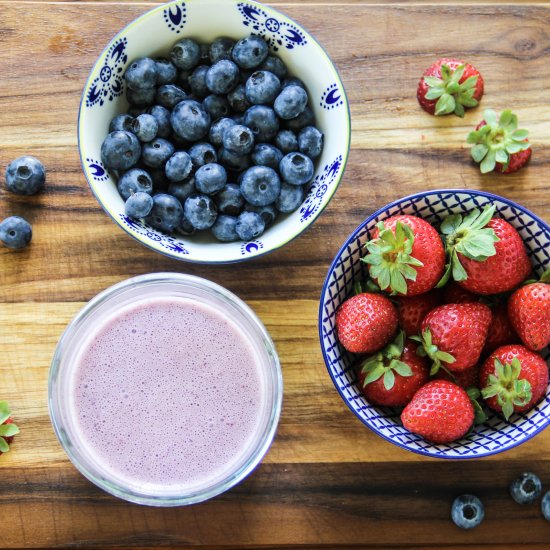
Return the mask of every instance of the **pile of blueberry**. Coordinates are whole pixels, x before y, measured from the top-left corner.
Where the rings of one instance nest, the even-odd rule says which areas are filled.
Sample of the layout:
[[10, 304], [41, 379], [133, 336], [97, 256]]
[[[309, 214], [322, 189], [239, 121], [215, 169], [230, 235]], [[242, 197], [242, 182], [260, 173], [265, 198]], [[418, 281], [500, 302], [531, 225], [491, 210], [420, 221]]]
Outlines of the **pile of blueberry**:
[[[39, 160], [31, 156], [22, 156], [11, 162], [7, 167], [5, 176], [7, 190], [15, 194], [22, 195], [34, 195], [43, 189], [46, 177], [44, 166]], [[21, 249], [26, 247], [30, 242], [32, 238], [32, 226], [28, 221], [19, 216], [11, 216], [0, 222], [0, 241], [5, 246], [12, 249]]]
[[314, 125], [314, 118], [304, 85], [299, 79], [289, 77], [286, 66], [279, 58], [269, 54], [268, 45], [262, 38], [252, 35], [236, 42], [228, 38], [219, 38], [207, 46], [186, 37], [175, 44], [168, 59], [139, 58], [130, 63], [125, 73], [129, 111], [113, 119], [101, 150], [103, 164], [116, 174], [119, 193], [125, 201], [125, 213], [165, 232], [191, 235], [198, 231], [210, 229], [215, 238], [223, 242], [255, 239], [273, 223], [280, 213], [290, 213], [301, 205], [314, 173], [314, 161], [323, 151], [323, 135]]

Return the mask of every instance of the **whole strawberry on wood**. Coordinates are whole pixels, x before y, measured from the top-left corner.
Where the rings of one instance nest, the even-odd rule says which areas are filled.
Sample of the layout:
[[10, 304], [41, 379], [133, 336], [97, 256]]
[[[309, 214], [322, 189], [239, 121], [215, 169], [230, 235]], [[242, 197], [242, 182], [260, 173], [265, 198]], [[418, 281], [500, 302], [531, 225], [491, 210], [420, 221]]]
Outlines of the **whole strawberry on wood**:
[[369, 253], [361, 260], [368, 264], [369, 274], [381, 289], [396, 294], [411, 296], [424, 293], [434, 288], [443, 274], [445, 263], [445, 251], [437, 231], [426, 221], [418, 217], [410, 215], [396, 215], [378, 223], [374, 232], [373, 237], [365, 246]]
[[528, 275], [532, 268], [522, 238], [514, 227], [503, 219], [493, 217], [496, 206], [486, 206], [482, 212], [475, 208], [465, 216], [454, 214], [445, 218], [441, 225], [441, 230], [446, 243], [447, 261], [445, 273], [438, 286], [444, 286], [451, 277], [463, 288], [476, 294], [486, 295], [506, 292], [518, 286]]
[[518, 129], [518, 117], [509, 110], [503, 111], [499, 118], [494, 110], [488, 109], [484, 113], [484, 118], [467, 137], [467, 142], [473, 145], [470, 151], [473, 160], [480, 165], [480, 169], [483, 174], [494, 171], [504, 173], [511, 173], [521, 169], [531, 158], [531, 149], [527, 138], [528, 130]]
[[396, 308], [388, 298], [380, 294], [372, 293], [361, 293], [347, 300], [341, 305], [336, 314], [336, 327], [339, 340], [346, 350], [355, 353], [372, 353], [381, 349], [391, 341], [397, 329], [398, 319]]
[[416, 350], [417, 346], [411, 340], [406, 340], [404, 332], [400, 331], [394, 341], [376, 354], [366, 359], [361, 365], [360, 378], [360, 386], [364, 395], [371, 403], [384, 406], [404, 406], [410, 401], [417, 390], [428, 381], [429, 368], [426, 359], [417, 355]]
[[10, 410], [7, 402], [3, 401], [0, 401], [0, 455], [9, 451], [9, 445], [13, 442], [13, 437], [19, 433], [19, 429], [13, 422], [10, 416]]
[[477, 69], [468, 63], [450, 58], [442, 58], [431, 65], [423, 74], [419, 82], [417, 90], [417, 98], [421, 107], [431, 115], [444, 115], [453, 113], [461, 117], [464, 116], [465, 109], [477, 106], [483, 94], [484, 86], [483, 78]]
[[489, 407], [496, 411], [502, 412], [507, 421], [514, 412], [526, 412], [533, 408], [541, 399], [547, 390], [549, 378], [548, 366], [541, 356], [520, 345], [511, 345], [498, 348], [488, 357], [481, 367], [480, 376], [480, 386], [482, 390], [482, 395]]

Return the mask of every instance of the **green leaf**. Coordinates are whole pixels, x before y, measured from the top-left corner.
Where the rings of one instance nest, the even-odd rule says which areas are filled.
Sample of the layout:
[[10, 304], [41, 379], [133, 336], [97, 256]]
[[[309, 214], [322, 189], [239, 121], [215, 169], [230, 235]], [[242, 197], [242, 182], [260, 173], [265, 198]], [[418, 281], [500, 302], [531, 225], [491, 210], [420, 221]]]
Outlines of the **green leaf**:
[[10, 413], [8, 412], [4, 412], [0, 411], [0, 424], [2, 424], [10, 417]]
[[436, 116], [448, 114], [454, 112], [456, 104], [453, 96], [446, 93], [444, 93], [439, 99], [436, 104], [435, 109], [435, 114]]
[[452, 72], [450, 68], [447, 64], [443, 64], [441, 67], [441, 73], [444, 81], [448, 81], [451, 77], [452, 76]]
[[512, 110], [508, 109], [502, 112], [499, 119], [499, 124], [501, 127], [505, 127], [509, 125], [512, 121], [513, 117]]
[[[491, 205], [487, 204], [481, 212], [477, 217], [477, 218], [472, 226], [473, 228], [480, 229], [485, 228], [490, 221], [493, 217], [496, 210], [496, 206], [491, 204]], [[498, 239], [493, 230], [491, 230], [497, 241]]]
[[437, 282], [436, 288], [441, 288], [445, 286], [448, 282], [450, 279], [452, 271], [452, 267], [451, 262], [448, 262], [445, 266], [445, 271], [442, 277], [438, 283]]
[[499, 124], [498, 123], [497, 115], [495, 111], [491, 109], [486, 109], [484, 112], [483, 117], [488, 126], [495, 125]]
[[506, 420], [508, 420], [513, 413], [514, 412], [514, 408], [513, 403], [509, 400], [505, 400], [502, 405], [502, 412]]
[[430, 76], [425, 76], [424, 78], [424, 82], [431, 88], [439, 88], [443, 89], [444, 87], [444, 82], [440, 79], [436, 77]]
[[506, 145], [506, 151], [510, 154], [514, 154], [519, 152], [530, 148], [530, 144], [525, 142], [511, 142]]
[[406, 377], [412, 376], [413, 373], [412, 370], [408, 364], [403, 362], [396, 359], [395, 359], [390, 363], [390, 367], [401, 376]]
[[452, 274], [454, 280], [458, 282], [466, 280], [468, 278], [467, 273], [460, 262], [455, 248], [453, 250], [451, 258]]
[[395, 381], [395, 376], [392, 370], [388, 369], [385, 373], [384, 375], [383, 382], [385, 389], [389, 391], [393, 388]]
[[468, 77], [462, 84], [461, 82], [461, 89], [466, 91], [467, 90], [471, 90], [473, 91], [477, 84], [478, 78], [478, 76], [476, 75]]
[[496, 396], [498, 393], [498, 389], [496, 386], [492, 385], [488, 385], [487, 387], [483, 388], [481, 392], [484, 399], [487, 399]]
[[477, 400], [473, 400], [472, 403], [474, 410], [474, 425], [478, 425], [482, 424], [487, 421], [488, 417], [487, 415]]
[[482, 256], [485, 259], [496, 254], [496, 252], [493, 239], [490, 233], [485, 233], [480, 230], [479, 231], [470, 233], [464, 237], [456, 247], [457, 252], [464, 254], [467, 257], [474, 260], [481, 261]]
[[430, 100], [434, 100], [439, 98], [444, 92], [445, 91], [441, 88], [429, 88], [425, 95], [426, 99]]
[[470, 131], [466, 139], [467, 143], [474, 144], [481, 143], [482, 141], [481, 135], [482, 135], [481, 131]]
[[496, 163], [496, 154], [494, 150], [489, 150], [487, 154], [481, 163], [480, 167], [482, 174], [488, 173], [494, 170]]
[[458, 101], [456, 101], [455, 104], [454, 114], [455, 114], [460, 117], [464, 117], [465, 111], [463, 104]]
[[471, 401], [478, 399], [482, 395], [480, 391], [477, 387], [473, 386], [469, 388], [466, 391]]
[[458, 98], [460, 103], [466, 107], [475, 107], [478, 105], [478, 101], [476, 99], [466, 96], [462, 94]]
[[456, 68], [453, 72], [451, 78], [451, 82], [454, 83], [458, 84], [461, 78], [463, 77], [465, 69], [465, 64], [462, 64]]
[[407, 293], [407, 284], [403, 276], [399, 270], [395, 269], [390, 272], [390, 282], [389, 287], [395, 292], [403, 295]]
[[487, 153], [488, 151], [488, 147], [484, 144], [476, 144], [475, 146], [471, 148], [470, 152], [472, 157], [475, 162], [480, 163]]
[[546, 283], [550, 283], [550, 267], [547, 269], [546, 269], [540, 279], [540, 282]]
[[367, 374], [363, 383], [363, 387], [364, 387], [373, 382], [379, 379], [384, 373], [386, 369], [385, 368], [382, 364], [380, 364]]
[[1, 437], [0, 438], [0, 452], [5, 453], [9, 451], [9, 446], [5, 440]]
[[446, 352], [441, 351], [437, 351], [436, 354], [437, 359], [444, 362], [451, 364], [455, 362], [457, 360], [452, 355]]
[[446, 87], [446, 92], [453, 95], [457, 94], [459, 92], [460, 88], [459, 84], [456, 82], [450, 82]]
[[514, 140], [521, 141], [527, 139], [529, 133], [527, 130], [521, 129], [519, 130], [515, 130], [511, 135], [511, 136]]
[[7, 437], [13, 436], [19, 433], [20, 432], [18, 427], [14, 424], [2, 424], [4, 425], [0, 425], [0, 436]]
[[503, 149], [500, 149], [496, 151], [496, 162], [498, 162], [502, 164], [506, 164], [509, 160], [509, 156], [507, 152]]
[[441, 230], [443, 234], [450, 235], [456, 233], [458, 229], [462, 223], [462, 216], [459, 214], [453, 214], [446, 217], [443, 221], [441, 225]]

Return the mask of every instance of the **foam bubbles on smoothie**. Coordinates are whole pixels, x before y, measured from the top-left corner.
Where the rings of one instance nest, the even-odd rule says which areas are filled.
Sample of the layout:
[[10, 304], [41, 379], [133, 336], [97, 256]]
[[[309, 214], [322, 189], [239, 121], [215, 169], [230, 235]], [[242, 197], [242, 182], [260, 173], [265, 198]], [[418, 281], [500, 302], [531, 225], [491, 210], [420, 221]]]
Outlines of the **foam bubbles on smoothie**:
[[178, 299], [160, 299], [142, 302], [112, 318], [100, 329], [80, 357], [75, 378], [74, 403], [81, 435], [101, 461], [118, 476], [130, 480], [132, 484], [156, 484], [163, 487], [202, 485], [221, 475], [240, 459], [261, 427], [264, 410], [264, 383], [254, 350], [239, 329], [211, 307]]

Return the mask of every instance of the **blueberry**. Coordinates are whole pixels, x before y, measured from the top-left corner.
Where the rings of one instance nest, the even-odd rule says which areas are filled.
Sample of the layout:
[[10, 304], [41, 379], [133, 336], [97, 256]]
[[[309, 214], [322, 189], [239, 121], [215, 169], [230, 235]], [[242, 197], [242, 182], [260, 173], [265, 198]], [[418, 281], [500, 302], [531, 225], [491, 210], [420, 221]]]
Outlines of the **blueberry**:
[[165, 168], [165, 172], [168, 179], [172, 182], [180, 182], [186, 179], [191, 172], [193, 165], [190, 155], [186, 152], [182, 151], [178, 151], [171, 156], [166, 163]]
[[532, 503], [539, 498], [542, 492], [542, 485], [539, 477], [533, 473], [529, 472], [526, 472], [512, 482], [509, 489], [512, 497], [518, 504], [528, 504]]
[[542, 499], [541, 504], [541, 510], [544, 518], [548, 521], [550, 521], [550, 491], [549, 491], [547, 492], [546, 492]]
[[244, 116], [241, 114], [234, 114], [229, 117], [234, 121], [235, 124], [244, 125]]
[[471, 495], [462, 495], [454, 499], [451, 510], [451, 517], [454, 523], [459, 527], [463, 529], [471, 529], [476, 527], [484, 520], [484, 505], [478, 497]]
[[132, 131], [141, 142], [150, 142], [158, 135], [158, 124], [156, 119], [153, 115], [147, 114], [143, 114], [132, 120], [131, 127]]
[[290, 130], [282, 130], [276, 135], [274, 143], [283, 154], [289, 154], [287, 153], [298, 151], [298, 139], [295, 133]]
[[301, 87], [294, 85], [290, 85], [283, 88], [279, 95], [276, 98], [274, 102], [274, 109], [279, 117], [286, 120], [294, 118], [304, 111], [308, 101], [307, 92]]
[[125, 212], [128, 217], [138, 219], [146, 217], [151, 211], [153, 207], [153, 196], [143, 192], [138, 192], [129, 196], [125, 203]]
[[300, 152], [308, 156], [309, 158], [314, 159], [318, 157], [321, 153], [323, 148], [323, 135], [315, 126], [308, 126], [300, 130], [298, 137], [298, 145]]
[[148, 113], [152, 115], [156, 119], [158, 128], [157, 136], [165, 139], [170, 137], [172, 133], [172, 129], [170, 119], [170, 111], [164, 107], [160, 105], [154, 105], [148, 109]]
[[209, 47], [209, 59], [212, 64], [214, 64], [222, 60], [230, 60], [233, 58], [231, 56], [233, 47], [235, 43], [233, 39], [225, 37], [220, 37], [215, 39]]
[[171, 122], [174, 132], [184, 139], [191, 141], [196, 141], [207, 135], [211, 122], [211, 118], [209, 114], [200, 103], [194, 100], [188, 99], [182, 101], [175, 106], [171, 116]]
[[7, 166], [5, 175], [7, 188], [10, 192], [21, 195], [32, 195], [38, 193], [44, 186], [46, 177], [44, 165], [36, 158], [31, 156], [22, 156], [14, 160]]
[[210, 92], [206, 84], [206, 76], [208, 71], [210, 67], [205, 65], [200, 65], [192, 72], [188, 79], [190, 89], [193, 96], [198, 99], [202, 99], [211, 93]]
[[284, 156], [279, 165], [279, 169], [281, 176], [285, 182], [294, 185], [303, 185], [307, 183], [312, 179], [314, 172], [314, 165], [310, 158], [301, 153], [293, 152]]
[[128, 109], [127, 114], [131, 116], [133, 118], [135, 118], [141, 114], [147, 113], [149, 107], [147, 106], [143, 106], [139, 107], [134, 105], [130, 105]]
[[158, 70], [155, 61], [149, 58], [141, 58], [133, 61], [127, 69], [124, 75], [128, 88], [135, 91], [154, 88], [157, 83]]
[[282, 87], [285, 88], [289, 86], [297, 86], [303, 88], [305, 91], [305, 86], [302, 80], [299, 79], [295, 77], [291, 77], [285, 79], [282, 84]]
[[184, 214], [186, 219], [197, 229], [202, 230], [210, 228], [215, 223], [217, 215], [217, 208], [212, 198], [206, 195], [194, 194], [187, 198], [184, 205]]
[[238, 185], [232, 184], [227, 184], [223, 189], [216, 194], [215, 199], [220, 213], [236, 216], [241, 212], [245, 202]]
[[232, 52], [232, 58], [242, 69], [251, 69], [259, 66], [267, 57], [269, 52], [267, 43], [262, 38], [255, 36], [249, 36], [238, 41], [234, 46]]
[[295, 211], [302, 203], [305, 196], [305, 192], [302, 186], [289, 185], [282, 181], [280, 194], [275, 203], [275, 205], [278, 211], [284, 213], [289, 213]]
[[187, 236], [194, 235], [196, 232], [196, 228], [183, 216], [181, 221], [175, 231], [180, 234]]
[[142, 156], [142, 160], [145, 165], [149, 167], [158, 168], [164, 167], [168, 159], [174, 154], [175, 148], [171, 142], [162, 138], [157, 138], [152, 141], [143, 145]]
[[255, 146], [251, 156], [252, 160], [255, 165], [260, 165], [267, 166], [275, 170], [279, 170], [279, 164], [283, 157], [283, 153], [278, 148], [271, 144], [267, 143], [257, 143]]
[[199, 168], [194, 175], [196, 188], [201, 193], [212, 195], [223, 189], [227, 182], [227, 174], [225, 169], [220, 165], [216, 163], [209, 163]]
[[271, 104], [280, 92], [281, 86], [279, 78], [269, 71], [255, 71], [246, 82], [245, 87], [246, 96], [250, 103], [255, 104]]
[[178, 69], [187, 70], [191, 69], [199, 63], [201, 56], [201, 48], [195, 41], [185, 37], [174, 45], [170, 53], [170, 58], [172, 62]]
[[285, 128], [298, 132], [303, 128], [310, 125], [314, 124], [314, 117], [313, 112], [309, 106], [307, 106], [302, 113], [296, 117], [285, 121]]
[[166, 84], [161, 86], [157, 89], [155, 98], [157, 103], [161, 105], [170, 110], [174, 108], [179, 102], [187, 98], [187, 95], [184, 90], [174, 84]]
[[238, 155], [246, 155], [250, 153], [254, 146], [254, 134], [247, 126], [239, 125], [233, 125], [226, 129], [223, 135], [223, 148]]
[[0, 224], [0, 241], [7, 247], [13, 249], [21, 249], [27, 246], [30, 242], [32, 238], [32, 228], [31, 224], [21, 217], [17, 216], [10, 216], [2, 221]]
[[122, 114], [114, 117], [111, 121], [109, 127], [109, 132], [120, 131], [131, 131], [131, 124], [134, 119], [133, 117], [127, 114]]
[[177, 78], [178, 74], [177, 69], [173, 63], [169, 60], [165, 58], [155, 58], [155, 63], [157, 71], [157, 85], [170, 84], [175, 82]]
[[266, 229], [271, 226], [274, 222], [277, 216], [277, 211], [273, 204], [262, 206], [255, 206], [250, 204], [246, 204], [244, 208], [245, 211], [254, 212], [259, 214], [262, 218], [265, 224]]
[[244, 241], [250, 241], [260, 236], [265, 231], [265, 224], [261, 216], [257, 213], [244, 211], [238, 217], [235, 229], [239, 238]]
[[236, 64], [229, 60], [221, 60], [210, 67], [206, 74], [206, 85], [211, 92], [215, 94], [227, 94], [237, 86], [239, 79], [239, 69]]
[[237, 217], [221, 214], [217, 218], [211, 229], [212, 233], [216, 239], [222, 242], [232, 242], [238, 240], [238, 236], [236, 231]]
[[192, 175], [190, 177], [180, 182], [170, 182], [170, 183], [167, 189], [168, 194], [175, 196], [183, 205], [186, 199], [191, 195], [196, 192], [195, 183], [195, 179]]
[[108, 134], [102, 144], [101, 151], [101, 157], [104, 164], [107, 169], [120, 170], [127, 170], [136, 164], [139, 160], [142, 150], [139, 140], [134, 134], [126, 131], [116, 131]]
[[274, 74], [280, 80], [284, 79], [287, 75], [288, 72], [286, 66], [283, 61], [279, 58], [275, 56], [268, 55], [268, 56], [259, 68], [259, 70], [268, 71]]
[[141, 193], [152, 194], [153, 190], [153, 181], [151, 175], [147, 172], [139, 168], [133, 168], [121, 175], [117, 183], [117, 186], [119, 193], [125, 201], [134, 193], [143, 192]]
[[218, 152], [218, 161], [231, 170], [237, 171], [241, 171], [247, 169], [251, 164], [251, 160], [249, 155], [239, 155], [230, 151], [226, 150], [225, 148], [221, 147]]
[[203, 99], [203, 106], [210, 115], [212, 121], [216, 121], [221, 118], [228, 115], [230, 111], [229, 104], [226, 97], [220, 95], [212, 94]]
[[205, 142], [201, 142], [194, 145], [190, 148], [188, 152], [192, 160], [193, 165], [196, 169], [201, 167], [207, 164], [212, 163], [217, 161], [217, 156], [216, 152], [214, 148], [210, 143]]
[[255, 206], [263, 206], [274, 203], [279, 195], [281, 187], [281, 183], [278, 174], [271, 168], [264, 166], [253, 166], [244, 173], [240, 187], [241, 193], [247, 202]]
[[242, 83], [238, 85], [237, 84], [236, 88], [227, 94], [227, 99], [231, 109], [237, 113], [244, 113], [251, 105], [246, 95], [245, 84]]
[[[139, 90], [133, 90], [128, 88], [126, 94], [127, 99], [129, 103], [133, 106], [140, 107], [148, 107], [154, 103], [155, 99], [156, 88], [147, 88]], [[139, 116], [137, 115], [131, 115], [134, 116]]]
[[210, 128], [209, 135], [209, 141], [213, 144], [219, 146], [223, 143], [223, 134], [227, 129], [236, 124], [233, 120], [229, 118], [221, 118], [213, 123]]
[[247, 110], [244, 115], [244, 125], [248, 126], [254, 133], [257, 141], [262, 142], [268, 142], [274, 139], [279, 129], [279, 122], [274, 110], [269, 107], [261, 105], [254, 105]]
[[161, 193], [157, 194], [153, 197], [153, 206], [149, 214], [145, 219], [146, 223], [156, 228], [169, 233], [174, 232], [181, 222], [183, 215], [183, 208], [180, 202], [174, 197], [170, 195]]

